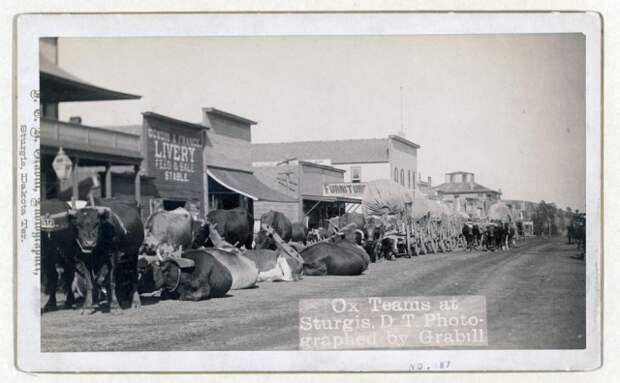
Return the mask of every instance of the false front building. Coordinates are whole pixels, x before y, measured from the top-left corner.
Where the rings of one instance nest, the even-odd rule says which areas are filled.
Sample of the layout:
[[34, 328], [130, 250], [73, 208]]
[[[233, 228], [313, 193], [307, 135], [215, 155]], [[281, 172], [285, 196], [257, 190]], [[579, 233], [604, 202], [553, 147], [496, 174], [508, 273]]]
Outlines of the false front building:
[[417, 150], [421, 147], [399, 135], [391, 135], [385, 138], [270, 143], [252, 144], [252, 163], [259, 178], [278, 190], [292, 195], [299, 200], [299, 207], [296, 213], [300, 221], [306, 220], [311, 227], [320, 221], [350, 211], [361, 212], [361, 200], [366, 182], [381, 179], [391, 179], [413, 192], [415, 188], [417, 167]]
[[[196, 123], [186, 121], [152, 112], [142, 112], [143, 125], [108, 127], [117, 131], [130, 132], [138, 136], [141, 144], [143, 183], [141, 201], [144, 207], [143, 218], [158, 210], [172, 210], [182, 206], [188, 210], [199, 220], [210, 210], [221, 209], [243, 208], [259, 219], [261, 213], [255, 212], [255, 202], [268, 202], [282, 205], [285, 209], [297, 202], [292, 198], [268, 187], [254, 176], [250, 160], [251, 129], [255, 122], [233, 114], [212, 108], [203, 108], [202, 122]], [[112, 194], [122, 193], [124, 189], [122, 182], [116, 182]], [[121, 173], [113, 175], [113, 179], [122, 178], [122, 168], [116, 168]]]

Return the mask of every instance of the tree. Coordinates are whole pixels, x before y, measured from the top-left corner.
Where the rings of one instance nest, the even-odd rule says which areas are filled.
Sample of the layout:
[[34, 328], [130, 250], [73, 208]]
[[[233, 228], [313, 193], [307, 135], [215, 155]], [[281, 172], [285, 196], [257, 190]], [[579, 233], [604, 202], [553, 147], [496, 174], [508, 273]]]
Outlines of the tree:
[[554, 235], [558, 233], [558, 228], [556, 222], [556, 217], [558, 213], [558, 209], [554, 203], [546, 203], [543, 199], [536, 208], [533, 219], [534, 227], [534, 233], [537, 235]]

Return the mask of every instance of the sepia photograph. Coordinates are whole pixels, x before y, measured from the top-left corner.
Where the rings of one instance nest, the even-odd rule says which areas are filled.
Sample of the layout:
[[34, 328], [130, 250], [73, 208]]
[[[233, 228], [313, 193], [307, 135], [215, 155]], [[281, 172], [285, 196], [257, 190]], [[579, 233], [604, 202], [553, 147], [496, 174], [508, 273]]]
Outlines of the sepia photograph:
[[[600, 165], [587, 142], [598, 139], [588, 123], [588, 74], [587, 35], [576, 31], [528, 33], [343, 33], [204, 35], [41, 35], [38, 40], [37, 87], [24, 98], [36, 108], [37, 131], [20, 124], [20, 137], [37, 147], [31, 171], [39, 203], [32, 212], [39, 217], [38, 228], [22, 227], [22, 239], [31, 235], [39, 253], [28, 281], [38, 334], [34, 347], [43, 355], [107, 354], [190, 351], [275, 351], [299, 353], [325, 351], [334, 356], [365, 350], [377, 355], [387, 351], [457, 352], [450, 357], [407, 363], [400, 370], [468, 369], [455, 365], [466, 350], [500, 352], [585, 352], [598, 344], [598, 199], [588, 184]], [[297, 370], [322, 369], [317, 358], [315, 366], [295, 364]], [[479, 357], [474, 364], [484, 370], [485, 360]]]

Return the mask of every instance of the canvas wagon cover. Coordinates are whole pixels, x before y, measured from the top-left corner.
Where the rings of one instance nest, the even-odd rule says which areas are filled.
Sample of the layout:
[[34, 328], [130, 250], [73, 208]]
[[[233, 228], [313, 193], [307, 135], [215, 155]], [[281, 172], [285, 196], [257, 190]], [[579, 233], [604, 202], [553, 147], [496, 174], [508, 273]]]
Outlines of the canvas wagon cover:
[[510, 209], [507, 205], [501, 202], [497, 202], [491, 206], [488, 211], [488, 218], [492, 220], [499, 220], [504, 223], [512, 222], [512, 217]]
[[457, 221], [466, 219], [469, 217], [465, 213], [461, 213], [455, 210], [450, 206], [442, 201], [429, 198], [430, 197], [416, 189], [413, 207], [413, 216], [415, 219], [419, 219], [430, 213], [431, 217], [435, 219]]
[[411, 192], [404, 187], [390, 180], [377, 180], [368, 182], [363, 195], [362, 202], [365, 214], [378, 216], [399, 214], [405, 212], [406, 204], [413, 202]]

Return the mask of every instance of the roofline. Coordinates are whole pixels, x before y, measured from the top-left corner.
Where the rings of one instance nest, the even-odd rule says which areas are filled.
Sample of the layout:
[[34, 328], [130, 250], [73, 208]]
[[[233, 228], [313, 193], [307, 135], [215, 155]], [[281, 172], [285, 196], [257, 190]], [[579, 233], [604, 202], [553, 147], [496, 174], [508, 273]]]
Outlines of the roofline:
[[389, 135], [388, 137], [391, 139], [398, 141], [413, 148], [418, 149], [420, 148], [420, 145], [416, 144], [413, 142], [401, 136], [397, 135]]
[[211, 129], [205, 125], [193, 123], [181, 120], [153, 112], [148, 111], [142, 113], [143, 116], [149, 118], [153, 118], [162, 120], [176, 124], [179, 124], [188, 127], [196, 129], [206, 130]]
[[[106, 98], [98, 101], [119, 100], [124, 100], [139, 99], [143, 96], [133, 94], [116, 91], [94, 85], [85, 82], [81, 82], [71, 79], [60, 76], [47, 72], [40, 70], [39, 75], [44, 78], [46, 77], [53, 80], [58, 82], [70, 84], [75, 86], [88, 89], [88, 88], [93, 89], [99, 92], [104, 93], [110, 94], [114, 98]], [[96, 101], [94, 100], [83, 100], [86, 101]], [[78, 100], [73, 102], [79, 102]]]
[[344, 165], [359, 164], [385, 164], [391, 162], [387, 159], [383, 161], [352, 161], [346, 162], [336, 161], [332, 161], [332, 164]]
[[223, 166], [209, 164], [207, 163], [205, 167], [206, 167], [207, 171], [209, 169], [214, 169], [227, 171], [231, 171], [244, 173], [249, 174], [254, 174], [254, 172], [250, 170], [245, 169], [235, 168]]
[[350, 142], [369, 141], [373, 140], [380, 141], [387, 141], [387, 138], [361, 138], [357, 139], [347, 139], [325, 140], [316, 140], [296, 141], [274, 142], [252, 143], [252, 145], [272, 145], [281, 144], [285, 145], [290, 144], [305, 144], [309, 143], [309, 144], [329, 142]]
[[247, 124], [251, 125], [255, 125], [258, 123], [257, 122], [240, 116], [211, 107], [207, 107], [209, 108], [203, 108], [204, 112], [216, 115]]
[[444, 191], [440, 190], [444, 185], [457, 184], [470, 184], [470, 182], [460, 182], [452, 183], [448, 182], [448, 183], [445, 182], [436, 186], [432, 187], [432, 190], [443, 193], [452, 194], [478, 193], [483, 192], [493, 192], [495, 193], [502, 194], [502, 192], [498, 190], [491, 189], [485, 186], [478, 184], [476, 184], [482, 188], [482, 189], [475, 190], [459, 191], [454, 192], [452, 191]]
[[445, 173], [446, 175], [461, 174], [465, 173], [466, 174], [474, 174], [476, 173], [465, 171], [456, 171], [452, 172]]
[[340, 169], [332, 166], [314, 163], [313, 162], [305, 161], [298, 161], [299, 165], [305, 166], [314, 167], [323, 169], [337, 172], [344, 173], [346, 172], [346, 170]]
[[438, 190], [439, 186], [431, 188], [437, 192], [445, 194], [469, 194], [478, 193], [491, 192], [499, 194], [502, 194], [502, 192], [495, 190], [486, 188], [484, 189], [477, 190], [459, 191], [444, 191], [439, 189]]

